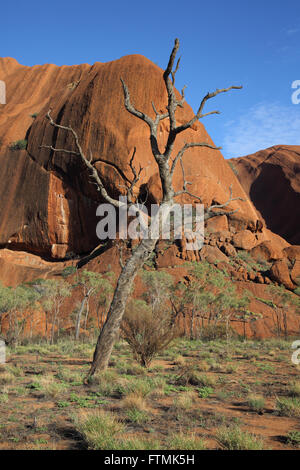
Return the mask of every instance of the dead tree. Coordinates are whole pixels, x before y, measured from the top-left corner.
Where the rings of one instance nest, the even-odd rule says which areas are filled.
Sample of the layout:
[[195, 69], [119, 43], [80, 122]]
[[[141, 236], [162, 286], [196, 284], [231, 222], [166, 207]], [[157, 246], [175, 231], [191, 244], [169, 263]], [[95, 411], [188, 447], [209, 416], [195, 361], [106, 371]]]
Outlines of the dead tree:
[[[190, 183], [186, 181], [182, 159], [185, 152], [191, 147], [208, 147], [215, 150], [221, 149], [205, 142], [185, 143], [176, 155], [172, 155], [175, 141], [179, 134], [190, 128], [198, 120], [206, 116], [220, 113], [216, 110], [203, 114], [206, 102], [221, 93], [225, 93], [232, 89], [240, 89], [240, 86], [234, 86], [224, 89], [218, 89], [211, 93], [207, 93], [202, 100], [198, 110], [192, 119], [180, 125], [176, 123], [176, 111], [178, 107], [182, 107], [185, 100], [184, 87], [181, 93], [181, 100], [177, 99], [175, 93], [175, 77], [179, 67], [179, 58], [174, 69], [175, 60], [179, 46], [179, 40], [176, 39], [167, 67], [163, 74], [163, 78], [168, 98], [167, 110], [164, 114], [160, 114], [152, 102], [152, 106], [155, 114], [155, 119], [136, 109], [131, 100], [130, 93], [125, 81], [121, 78], [124, 96], [125, 109], [132, 115], [142, 120], [148, 125], [150, 133], [150, 143], [153, 157], [158, 167], [162, 190], [162, 198], [160, 205], [171, 208], [176, 197], [185, 194], [201, 202], [201, 198], [188, 191], [187, 187]], [[120, 325], [125, 309], [127, 300], [136, 276], [153, 251], [159, 238], [159, 232], [156, 237], [143, 238], [126, 261], [122, 266], [107, 317], [99, 336], [95, 350], [92, 364], [87, 376], [86, 380], [92, 376], [96, 370], [103, 370], [107, 368], [110, 356], [119, 331]], [[71, 133], [74, 137], [76, 150], [60, 149], [44, 145], [40, 147], [51, 149], [54, 152], [64, 152], [79, 157], [90, 172], [90, 176], [102, 197], [116, 208], [120, 209], [124, 203], [111, 197], [108, 193], [92, 161], [92, 154], [89, 158], [83, 151], [80, 144], [78, 135], [73, 128], [55, 123], [49, 110], [47, 116], [51, 125]], [[204, 221], [225, 213], [223, 209], [233, 201], [242, 198], [232, 198], [232, 188], [230, 188], [230, 198], [223, 204], [213, 204], [205, 210]], [[133, 204], [133, 190], [140, 178], [142, 167], [137, 173], [133, 164], [134, 154], [130, 161], [130, 165], [133, 175], [133, 181], [127, 185], [127, 197], [129, 204]], [[157, 134], [161, 121], [169, 119], [169, 128], [167, 142], [163, 149], [159, 148]], [[183, 174], [183, 189], [176, 192], [173, 186], [173, 176], [177, 163], [180, 162]]]

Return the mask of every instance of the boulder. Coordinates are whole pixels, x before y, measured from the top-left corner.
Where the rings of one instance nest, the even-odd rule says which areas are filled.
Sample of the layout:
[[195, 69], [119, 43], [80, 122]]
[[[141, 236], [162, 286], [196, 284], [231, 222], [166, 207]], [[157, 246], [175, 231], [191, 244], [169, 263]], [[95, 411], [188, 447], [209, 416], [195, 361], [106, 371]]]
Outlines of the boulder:
[[295, 263], [293, 266], [292, 271], [291, 269], [290, 275], [292, 280], [296, 285], [300, 285], [300, 259], [296, 259]]
[[227, 262], [229, 261], [227, 256], [217, 247], [210, 246], [208, 245], [204, 245], [200, 252], [200, 256], [201, 260], [205, 260], [209, 263], [212, 264], [216, 264], [220, 262]]
[[229, 257], [235, 257], [237, 253], [236, 250], [232, 244], [228, 243], [225, 243], [220, 246], [221, 251], [222, 251]]
[[253, 258], [258, 261], [261, 260], [268, 261], [266, 262], [273, 261], [284, 258], [283, 257], [283, 253], [281, 249], [275, 247], [273, 243], [270, 241], [265, 241], [251, 249], [250, 253]]
[[283, 260], [279, 260], [274, 262], [271, 268], [270, 272], [270, 276], [273, 281], [278, 282], [278, 283], [283, 285], [288, 289], [293, 289], [294, 286], [291, 280], [289, 272], [288, 265], [287, 261], [284, 258]]
[[232, 242], [234, 246], [234, 247], [245, 250], [251, 250], [257, 243], [257, 241], [255, 235], [249, 230], [242, 230], [244, 231], [240, 231], [233, 235]]
[[228, 220], [226, 215], [221, 215], [223, 216], [218, 216], [208, 220], [206, 223], [206, 231], [209, 232], [219, 232], [225, 230], [227, 231], [229, 227], [228, 226]]
[[300, 260], [300, 245], [292, 245], [287, 247], [283, 250], [285, 255], [289, 260], [289, 261], [293, 262], [297, 260]]

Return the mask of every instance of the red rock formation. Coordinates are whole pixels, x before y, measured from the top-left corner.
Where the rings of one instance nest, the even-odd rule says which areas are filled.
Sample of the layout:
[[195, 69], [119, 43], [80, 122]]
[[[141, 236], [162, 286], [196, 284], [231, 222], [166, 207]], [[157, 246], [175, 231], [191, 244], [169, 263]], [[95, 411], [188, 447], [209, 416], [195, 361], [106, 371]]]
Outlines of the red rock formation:
[[[76, 254], [81, 256], [93, 250], [99, 243], [95, 231], [97, 220], [95, 214], [99, 199], [94, 187], [90, 184], [86, 170], [75, 156], [41, 149], [40, 145], [51, 145], [61, 148], [75, 149], [72, 136], [53, 128], [44, 117], [51, 106], [53, 118], [61, 124], [70, 125], [77, 131], [84, 151], [92, 151], [93, 159], [108, 189], [115, 195], [120, 193], [124, 180], [133, 178], [128, 164], [135, 146], [137, 150], [135, 164], [144, 167], [138, 191], [142, 194], [149, 192], [148, 203], [157, 202], [161, 196], [158, 174], [150, 149], [148, 128], [145, 123], [128, 114], [124, 107], [120, 76], [124, 78], [137, 108], [153, 116], [152, 100], [159, 111], [163, 111], [167, 103], [161, 69], [143, 56], [132, 55], [105, 64], [97, 63], [92, 66], [85, 64], [71, 67], [50, 65], [24, 67], [11, 58], [0, 59], [0, 80], [5, 80], [7, 87], [7, 105], [0, 105], [0, 249], [0, 279], [8, 286], [41, 277], [55, 276], [71, 262], [61, 261], [66, 257]], [[256, 181], [264, 172], [255, 167], [245, 183], [241, 176], [248, 174], [238, 159], [237, 164], [244, 189], [220, 153], [206, 148], [191, 148], [185, 153], [184, 160], [186, 178], [193, 183], [192, 192], [201, 196], [204, 204], [223, 203], [228, 199], [230, 184], [234, 195], [245, 200], [233, 202], [228, 209], [237, 209], [236, 213], [209, 221], [207, 242], [201, 253], [186, 251], [184, 239], [179, 247], [158, 248], [157, 268], [166, 268], [178, 279], [186, 273], [183, 262], [204, 259], [213, 263], [221, 261], [228, 266], [228, 256], [235, 258], [237, 249], [259, 249], [258, 255], [265, 254], [268, 261], [281, 259], [278, 254], [289, 247], [289, 243], [262, 226], [257, 212], [246, 194], [252, 198], [253, 186], [260, 188]], [[84, 267], [99, 272], [112, 270], [118, 274], [120, 269], [118, 249], [111, 247], [99, 257], [92, 260]], [[202, 141], [213, 144], [202, 124], [198, 122], [191, 129], [180, 135], [174, 149], [175, 154], [185, 141], [194, 142]], [[249, 289], [255, 289], [256, 284], [266, 282], [267, 278], [253, 273], [249, 275], [244, 266], [238, 271], [231, 270], [238, 282], [246, 282]], [[291, 173], [274, 163], [272, 155], [269, 162], [267, 157], [261, 167], [269, 165], [284, 176], [280, 180], [279, 188], [288, 180], [293, 188], [288, 194], [287, 201], [293, 200], [296, 191]], [[294, 263], [294, 273], [290, 275], [289, 270], [278, 269], [278, 273], [291, 289], [298, 271], [298, 264]], [[176, 122], [180, 123], [194, 116], [191, 107], [187, 104], [178, 111]], [[8, 148], [11, 143], [20, 139], [28, 139], [27, 150], [15, 151]], [[163, 121], [159, 136], [161, 148], [165, 144], [167, 135], [167, 122]], [[180, 165], [175, 174], [175, 190], [183, 187]], [[297, 232], [294, 222], [287, 225], [287, 233]], [[269, 218], [253, 199], [269, 227]], [[280, 217], [273, 208], [276, 229]], [[293, 168], [296, 174], [298, 168], [295, 159]], [[284, 251], [289, 259], [293, 252]], [[262, 243], [268, 243], [267, 249], [262, 249]], [[273, 204], [267, 202], [266, 211]], [[38, 112], [36, 119], [29, 116]], [[194, 202], [188, 197], [186, 202]], [[280, 212], [285, 213], [280, 204]], [[72, 306], [66, 310], [70, 314]]]
[[262, 150], [252, 155], [231, 159], [231, 163], [234, 167], [239, 180], [258, 212], [264, 220], [268, 228], [282, 237], [292, 244], [300, 244], [300, 146], [295, 146], [281, 145]]
[[[118, 194], [125, 179], [132, 177], [128, 163], [134, 147], [137, 147], [135, 164], [145, 168], [140, 184], [141, 192], [148, 186], [150, 195], [149, 201], [154, 202], [160, 198], [157, 169], [150, 151], [148, 128], [145, 124], [129, 114], [124, 108], [120, 77], [126, 81], [137, 108], [153, 116], [152, 99], [158, 109], [164, 109], [167, 103], [161, 69], [143, 56], [133, 55], [109, 63], [68, 67], [59, 67], [52, 65], [29, 67], [22, 66], [12, 59], [0, 59], [0, 78], [7, 82], [7, 104], [0, 107], [0, 138], [2, 145], [0, 152], [1, 171], [0, 180], [0, 244], [15, 249], [21, 249], [61, 260], [69, 252], [86, 253], [97, 245], [95, 230], [96, 220], [95, 213], [97, 194], [87, 177], [87, 173], [76, 157], [65, 154], [55, 154], [40, 148], [42, 144], [73, 148], [74, 143], [71, 136], [62, 131], [57, 132], [44, 117], [51, 105], [54, 119], [63, 124], [71, 124], [78, 133], [85, 152], [91, 151], [104, 181], [114, 194]], [[228, 199], [229, 185], [233, 185], [234, 196], [245, 197], [244, 191], [219, 152], [208, 149], [198, 149], [192, 148], [184, 156], [186, 176], [193, 184], [193, 192], [202, 196], [204, 203], [223, 202]], [[212, 143], [202, 124], [198, 123], [178, 139], [174, 152], [178, 150], [184, 141], [204, 141]], [[231, 205], [254, 224], [257, 216], [251, 204], [238, 201]], [[27, 151], [9, 151], [7, 147], [11, 142], [24, 138], [28, 140]], [[178, 111], [178, 123], [191, 118], [193, 110], [187, 104]], [[160, 133], [161, 147], [166, 142], [167, 124], [163, 121]], [[182, 178], [179, 166], [175, 176], [175, 188], [181, 188]], [[35, 120], [29, 116], [34, 112], [39, 113]]]

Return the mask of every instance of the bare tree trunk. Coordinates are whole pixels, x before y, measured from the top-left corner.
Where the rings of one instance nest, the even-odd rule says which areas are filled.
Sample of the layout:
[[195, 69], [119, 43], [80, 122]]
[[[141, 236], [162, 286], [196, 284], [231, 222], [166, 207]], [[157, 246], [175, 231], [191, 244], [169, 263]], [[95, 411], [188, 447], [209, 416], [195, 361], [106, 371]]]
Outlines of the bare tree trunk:
[[84, 323], [84, 329], [87, 330], [87, 325], [89, 314], [89, 300], [88, 298], [86, 305], [86, 311]]
[[86, 302], [87, 302], [88, 297], [89, 296], [85, 295], [84, 299], [83, 299], [79, 310], [77, 315], [75, 329], [75, 340], [77, 341], [79, 338], [80, 330], [80, 326], [82, 313], [85, 307]]
[[99, 336], [95, 350], [91, 367], [86, 378], [87, 381], [94, 373], [97, 369], [104, 370], [107, 368], [110, 356], [115, 342], [118, 336], [119, 329], [126, 305], [128, 297], [130, 293], [133, 282], [139, 270], [147, 260], [154, 249], [158, 239], [148, 239], [146, 240], [142, 240], [131, 256], [127, 261], [120, 274], [107, 317]]
[[190, 339], [193, 340], [194, 338], [194, 325], [195, 311], [193, 307], [191, 316], [190, 333]]

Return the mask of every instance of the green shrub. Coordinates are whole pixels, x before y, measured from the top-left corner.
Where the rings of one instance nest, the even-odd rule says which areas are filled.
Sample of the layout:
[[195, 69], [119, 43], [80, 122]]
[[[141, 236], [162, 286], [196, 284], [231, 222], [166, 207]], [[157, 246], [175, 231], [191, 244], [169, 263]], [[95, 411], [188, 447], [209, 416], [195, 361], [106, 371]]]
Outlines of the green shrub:
[[287, 436], [287, 443], [297, 447], [300, 447], [300, 431], [290, 431]]
[[19, 140], [11, 143], [9, 147], [12, 150], [22, 150], [27, 148], [27, 140], [23, 139], [24, 140]]
[[207, 398], [213, 393], [213, 389], [210, 387], [205, 386], [198, 389], [198, 393], [200, 398]]

